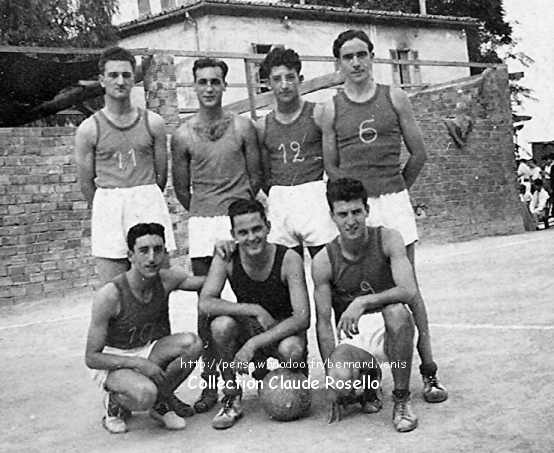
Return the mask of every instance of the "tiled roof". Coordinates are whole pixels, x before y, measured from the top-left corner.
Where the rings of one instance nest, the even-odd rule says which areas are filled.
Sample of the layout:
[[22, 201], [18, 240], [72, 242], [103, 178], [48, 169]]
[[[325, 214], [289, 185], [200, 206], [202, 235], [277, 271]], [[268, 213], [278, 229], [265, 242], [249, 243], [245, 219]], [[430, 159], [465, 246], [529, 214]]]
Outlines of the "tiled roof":
[[214, 14], [269, 17], [274, 16], [287, 16], [292, 19], [323, 20], [334, 22], [356, 21], [389, 22], [426, 25], [431, 26], [442, 26], [446, 28], [458, 28], [468, 26], [478, 26], [479, 20], [468, 17], [425, 15], [409, 13], [350, 8], [334, 7], [315, 5], [288, 4], [280, 2], [247, 1], [233, 0], [188, 0], [182, 5], [176, 8], [125, 23], [120, 24], [118, 28], [122, 36], [134, 35], [146, 29], [158, 28], [168, 22], [179, 20], [188, 13], [197, 16], [208, 14]]

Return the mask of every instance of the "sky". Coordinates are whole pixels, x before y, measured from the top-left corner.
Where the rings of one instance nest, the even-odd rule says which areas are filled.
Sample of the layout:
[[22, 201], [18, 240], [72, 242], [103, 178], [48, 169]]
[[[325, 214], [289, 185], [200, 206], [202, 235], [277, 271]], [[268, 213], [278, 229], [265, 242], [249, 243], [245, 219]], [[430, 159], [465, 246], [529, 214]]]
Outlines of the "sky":
[[508, 63], [509, 72], [522, 71], [526, 74], [520, 81], [521, 84], [534, 90], [533, 96], [538, 98], [538, 102], [526, 101], [523, 107], [517, 113], [529, 115], [534, 118], [526, 123], [520, 134], [520, 140], [529, 141], [547, 141], [554, 140], [554, 83], [553, 79], [554, 69], [554, 0], [504, 0], [505, 18], [513, 27], [512, 35], [518, 42], [514, 50], [523, 52], [535, 60], [534, 64], [527, 68], [518, 63]]

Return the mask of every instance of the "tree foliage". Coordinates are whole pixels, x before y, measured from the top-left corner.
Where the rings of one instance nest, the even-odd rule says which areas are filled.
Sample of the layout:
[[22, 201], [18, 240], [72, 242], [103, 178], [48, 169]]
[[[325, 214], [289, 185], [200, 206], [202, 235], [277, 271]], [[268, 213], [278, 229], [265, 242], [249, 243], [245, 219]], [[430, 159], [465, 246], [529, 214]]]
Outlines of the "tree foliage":
[[0, 0], [0, 44], [5, 45], [66, 47], [70, 46], [79, 47], [103, 47], [117, 41], [116, 30], [111, 23], [112, 16], [118, 11], [118, 0]]

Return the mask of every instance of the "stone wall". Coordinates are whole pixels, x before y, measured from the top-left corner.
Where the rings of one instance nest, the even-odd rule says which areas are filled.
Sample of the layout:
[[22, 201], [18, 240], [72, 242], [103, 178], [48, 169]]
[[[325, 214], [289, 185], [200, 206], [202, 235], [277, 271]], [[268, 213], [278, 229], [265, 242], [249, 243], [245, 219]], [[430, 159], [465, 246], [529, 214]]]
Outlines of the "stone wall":
[[[0, 305], [20, 300], [27, 300], [57, 295], [61, 296], [91, 286], [95, 283], [94, 261], [90, 254], [90, 211], [80, 191], [74, 159], [74, 128], [0, 128]], [[186, 254], [186, 219], [184, 210], [175, 198], [173, 188], [169, 185], [165, 192], [173, 222], [180, 257]]]

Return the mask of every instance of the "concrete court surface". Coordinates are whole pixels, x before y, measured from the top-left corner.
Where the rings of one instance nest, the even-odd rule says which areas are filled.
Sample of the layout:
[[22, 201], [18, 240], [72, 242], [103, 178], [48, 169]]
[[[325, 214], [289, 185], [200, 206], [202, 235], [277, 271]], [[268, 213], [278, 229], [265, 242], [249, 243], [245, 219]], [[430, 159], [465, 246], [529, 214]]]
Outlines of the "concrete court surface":
[[[90, 294], [0, 308], [0, 348], [1, 352], [0, 383], [2, 390], [0, 410], [0, 452], [101, 452], [258, 452], [262, 451], [315, 452], [543, 452], [552, 451], [554, 440], [553, 422], [554, 380], [552, 348], [554, 338], [553, 283], [554, 229], [542, 231], [511, 236], [485, 238], [463, 243], [440, 245], [420, 245], [417, 250], [418, 274], [430, 316], [435, 354], [440, 367], [439, 375], [450, 391], [450, 399], [443, 404], [429, 405], [422, 400], [416, 358], [412, 376], [413, 406], [419, 418], [419, 428], [410, 433], [396, 434], [391, 423], [391, 380], [389, 371], [384, 371], [385, 406], [378, 415], [358, 414], [354, 408], [340, 424], [327, 425], [322, 390], [316, 391], [310, 416], [300, 421], [286, 423], [270, 421], [258, 404], [255, 390], [247, 391], [244, 398], [245, 416], [233, 429], [222, 432], [214, 431], [209, 424], [215, 411], [190, 418], [186, 430], [179, 432], [165, 432], [144, 413], [133, 416], [128, 434], [110, 436], [100, 425], [102, 410], [99, 392], [89, 379], [82, 359], [89, 314]], [[171, 307], [174, 330], [195, 330], [195, 294], [180, 292], [172, 295]], [[200, 391], [184, 383], [177, 393], [191, 403]], [[312, 327], [310, 338], [311, 357], [317, 359], [317, 348]], [[317, 366], [311, 372], [315, 379], [323, 379], [322, 368]]]

